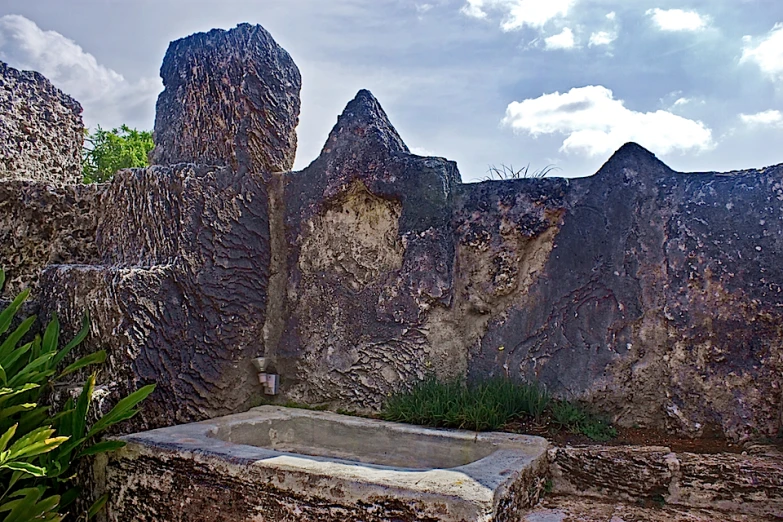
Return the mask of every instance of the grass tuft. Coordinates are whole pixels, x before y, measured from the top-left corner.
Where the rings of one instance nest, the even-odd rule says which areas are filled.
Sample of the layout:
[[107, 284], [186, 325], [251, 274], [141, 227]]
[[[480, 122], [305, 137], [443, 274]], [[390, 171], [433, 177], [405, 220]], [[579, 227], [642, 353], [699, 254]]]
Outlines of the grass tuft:
[[561, 401], [554, 401], [550, 407], [551, 417], [553, 424], [572, 433], [585, 435], [592, 440], [599, 441], [607, 441], [617, 436], [617, 431], [610, 423], [586, 410], [579, 405], [569, 401], [559, 400]]
[[458, 381], [439, 382], [432, 377], [416, 385], [411, 391], [395, 394], [387, 401], [381, 415], [386, 420], [438, 427], [446, 427], [482, 431], [499, 429], [513, 419], [525, 417], [538, 418], [543, 414], [550, 402], [550, 397], [544, 388], [535, 384], [515, 382], [504, 378], [496, 378], [473, 384], [467, 386]]
[[441, 382], [432, 377], [419, 383], [409, 390], [392, 395], [384, 405], [381, 416], [385, 420], [437, 427], [464, 429], [478, 431], [499, 430], [513, 420], [546, 417], [555, 427], [584, 435], [596, 441], [606, 441], [616, 436], [616, 430], [607, 422], [592, 414], [576, 403], [560, 400], [552, 400], [545, 388], [535, 383], [518, 382], [507, 378], [495, 378], [467, 385], [457, 380]]

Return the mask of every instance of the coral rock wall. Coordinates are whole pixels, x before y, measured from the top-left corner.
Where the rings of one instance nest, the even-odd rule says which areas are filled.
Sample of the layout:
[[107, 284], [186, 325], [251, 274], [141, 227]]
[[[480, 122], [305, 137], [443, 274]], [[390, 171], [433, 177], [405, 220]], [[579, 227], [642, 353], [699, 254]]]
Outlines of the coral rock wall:
[[47, 79], [37, 72], [17, 70], [0, 61], [0, 179], [20, 179], [64, 183], [78, 183], [81, 179], [81, 153], [84, 136], [84, 127], [81, 115], [82, 109], [79, 103], [52, 85]]
[[260, 178], [239, 174], [226, 167], [199, 167], [183, 164], [175, 166], [121, 171], [112, 182], [105, 197], [113, 202], [100, 216], [97, 231], [97, 243], [101, 260], [93, 266], [52, 266], [43, 272], [41, 288], [45, 311], [57, 311], [65, 323], [77, 325], [84, 310], [90, 310], [94, 335], [81, 350], [106, 349], [111, 356], [107, 370], [109, 392], [117, 399], [143, 384], [157, 382], [157, 391], [148, 401], [138, 427], [153, 427], [214, 417], [250, 407], [262, 393], [250, 360], [264, 353], [263, 336], [269, 261], [269, 240], [266, 190]]
[[40, 181], [0, 180], [0, 267], [6, 271], [6, 292], [15, 294], [27, 287], [36, 287], [40, 273], [47, 265], [65, 263], [77, 264], [97, 261], [98, 253], [95, 238], [105, 185], [63, 185]]
[[454, 161], [412, 155], [371, 93], [362, 90], [340, 116], [318, 159], [301, 172], [284, 172], [293, 161], [300, 75], [288, 56], [261, 27], [244, 26], [197, 35], [172, 43], [162, 69], [166, 89], [159, 99], [154, 158], [160, 163], [193, 162], [120, 172], [108, 187], [55, 189], [35, 184], [0, 184], [0, 233], [4, 239], [1, 262], [12, 268], [14, 284], [48, 264], [39, 286], [43, 311], [57, 311], [72, 325], [89, 308], [95, 334], [86, 348], [105, 347], [109, 351], [108, 388], [113, 398], [154, 380], [159, 385], [136, 428], [197, 420], [243, 409], [263, 399], [250, 359], [264, 355], [281, 378], [280, 401], [293, 400], [368, 411], [379, 408], [387, 395], [431, 374], [477, 380], [496, 375], [537, 379], [558, 395], [588, 401], [623, 425], [639, 425], [694, 436], [717, 432], [737, 440], [775, 436], [781, 430], [783, 357], [783, 166], [731, 173], [676, 173], [635, 143], [623, 146], [594, 176], [576, 179], [524, 179], [463, 184]]
[[[508, 206], [510, 187], [517, 183], [521, 194], [535, 189], [540, 204], [506, 223], [506, 217], [493, 218], [492, 213], [476, 213], [458, 228], [469, 232], [460, 243], [459, 259], [483, 251], [484, 265], [495, 271], [492, 288], [496, 293], [516, 279], [516, 287], [508, 296], [493, 300], [479, 291], [479, 301], [506, 302], [505, 309], [489, 317], [485, 334], [471, 344], [470, 375], [475, 378], [506, 373], [537, 378], [562, 395], [588, 399], [622, 424], [665, 427], [674, 432], [696, 435], [715, 430], [737, 438], [775, 435], [780, 424], [782, 352], [783, 268], [775, 260], [783, 250], [782, 167], [723, 174], [684, 174], [674, 172], [641, 147], [630, 144], [620, 149], [596, 175], [562, 184], [533, 180], [505, 183], [492, 182], [465, 188], [463, 204], [501, 209]], [[549, 218], [553, 224], [535, 240], [510, 245], [503, 228], [541, 229]]]
[[448, 306], [452, 299], [454, 242], [450, 224], [454, 191], [460, 180], [455, 163], [439, 158], [423, 158], [411, 155], [374, 97], [368, 91], [361, 91], [345, 110], [328, 139], [321, 156], [305, 170], [284, 175], [285, 234], [288, 274], [284, 331], [277, 349], [270, 345], [270, 354], [277, 362], [287, 396], [306, 402], [331, 402], [365, 410], [379, 407], [385, 395], [404, 384], [423, 378], [430, 371], [453, 376], [465, 373], [465, 352], [431, 342], [425, 319], [430, 308]]
[[158, 98], [154, 135], [156, 146], [150, 157], [154, 164], [167, 165], [182, 162], [195, 162], [207, 165], [225, 165], [236, 169], [243, 168], [253, 172], [289, 170], [293, 166], [297, 143], [295, 130], [299, 117], [301, 79], [299, 71], [288, 53], [279, 46], [265, 29], [258, 25], [243, 24], [229, 31], [216, 29], [206, 33], [198, 33], [170, 43], [160, 71], [165, 89]]

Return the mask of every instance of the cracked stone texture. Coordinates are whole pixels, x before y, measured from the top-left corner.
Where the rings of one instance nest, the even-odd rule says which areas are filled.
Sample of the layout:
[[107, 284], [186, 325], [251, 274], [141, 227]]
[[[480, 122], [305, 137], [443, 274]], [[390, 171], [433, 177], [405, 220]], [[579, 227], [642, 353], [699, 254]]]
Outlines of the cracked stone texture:
[[14, 295], [29, 287], [35, 292], [41, 270], [50, 264], [67, 263], [78, 264], [95, 262], [98, 258], [98, 249], [95, 241], [98, 214], [105, 189], [105, 185], [64, 185], [41, 181], [11, 180], [0, 180], [0, 265], [6, 272], [5, 295]]
[[84, 137], [84, 127], [81, 115], [82, 109], [79, 103], [55, 87], [41, 74], [31, 71], [18, 71], [0, 60], [0, 161], [0, 179], [22, 179], [72, 184], [81, 182], [81, 153]]
[[85, 353], [104, 347], [109, 355], [104, 382], [114, 400], [147, 383], [157, 383], [157, 390], [145, 403], [142, 416], [123, 430], [157, 427], [209, 418], [248, 408], [263, 394], [250, 360], [262, 354], [269, 261], [269, 237], [266, 188], [261, 178], [238, 173], [226, 167], [203, 167], [185, 164], [175, 166], [125, 170], [117, 174], [104, 197], [113, 204], [102, 209], [96, 235], [101, 262], [94, 266], [52, 266], [42, 274], [42, 303], [47, 314], [57, 310], [63, 324], [76, 325], [85, 309], [91, 313], [93, 335], [80, 350]]
[[465, 352], [431, 342], [427, 321], [429, 310], [448, 307], [452, 301], [454, 242], [451, 227], [451, 209], [455, 188], [461, 179], [454, 163], [440, 158], [425, 158], [412, 155], [371, 93], [361, 90], [339, 118], [318, 159], [302, 171], [284, 175], [285, 219], [277, 233], [284, 237], [288, 250], [287, 315], [279, 346], [267, 354], [276, 360], [286, 397], [307, 402], [328, 402], [358, 409], [378, 408], [386, 394], [402, 384], [421, 379], [430, 370], [457, 375], [465, 369]]
[[555, 496], [547, 496], [540, 505], [522, 518], [521, 522], [755, 522], [779, 520], [775, 517], [763, 517], [718, 511], [713, 509], [696, 509], [665, 505], [658, 507], [647, 507], [630, 503], [626, 504], [614, 501]]
[[[783, 318], [782, 267], [777, 261], [783, 251], [783, 166], [731, 173], [675, 173], [638, 145], [628, 144], [620, 149], [594, 176], [557, 184], [555, 180], [528, 181], [548, 198], [509, 222], [497, 213], [509, 212], [508, 183], [492, 182], [463, 187], [457, 206], [476, 211], [458, 219], [458, 259], [465, 253], [493, 261], [475, 288], [478, 295], [469, 297], [488, 313], [486, 332], [471, 345], [470, 378], [507, 374], [537, 378], [557, 394], [587, 400], [622, 425], [660, 428], [694, 437], [713, 430], [735, 439], [776, 436], [781, 423], [781, 346]], [[531, 262], [530, 246], [509, 246], [509, 229], [542, 239], [529, 245], [543, 250], [544, 262]]]
[[715, 509], [760, 517], [783, 517], [783, 459], [779, 455], [718, 453], [714, 454], [676, 453], [665, 447], [627, 447], [588, 446], [550, 449], [550, 460], [554, 492], [563, 495], [597, 498], [612, 501], [658, 503], [701, 509]]
[[291, 170], [294, 162], [297, 140], [295, 130], [299, 119], [301, 79], [299, 70], [287, 52], [278, 45], [261, 25], [241, 24], [230, 30], [214, 29], [206, 33], [199, 33], [171, 42], [159, 71], [165, 88], [157, 100], [154, 134], [155, 147], [150, 156], [152, 164], [165, 165], [187, 162], [209, 165], [230, 166], [234, 169], [259, 173]]

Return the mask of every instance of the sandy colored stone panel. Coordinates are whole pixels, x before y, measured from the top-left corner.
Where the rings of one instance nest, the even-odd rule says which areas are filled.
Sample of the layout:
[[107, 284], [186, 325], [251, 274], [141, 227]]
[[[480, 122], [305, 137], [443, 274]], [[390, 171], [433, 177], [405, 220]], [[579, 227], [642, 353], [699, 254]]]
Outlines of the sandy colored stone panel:
[[288, 276], [285, 322], [278, 347], [270, 346], [269, 354], [281, 376], [283, 396], [292, 400], [369, 411], [378, 409], [389, 393], [435, 372], [441, 375], [462, 375], [467, 370], [464, 346], [439, 343], [430, 315], [451, 305], [453, 284], [454, 240], [451, 228], [452, 204], [459, 174], [454, 164], [441, 158], [423, 158], [411, 154], [376, 99], [367, 91], [361, 91], [346, 107], [330, 135], [319, 158], [303, 171], [283, 175], [284, 228]]

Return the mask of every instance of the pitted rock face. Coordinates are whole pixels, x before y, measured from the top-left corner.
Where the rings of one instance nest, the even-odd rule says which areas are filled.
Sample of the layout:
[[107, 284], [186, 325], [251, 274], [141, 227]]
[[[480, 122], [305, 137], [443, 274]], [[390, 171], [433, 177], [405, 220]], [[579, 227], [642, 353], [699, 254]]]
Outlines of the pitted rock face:
[[206, 419], [249, 408], [262, 392], [250, 359], [264, 353], [263, 338], [270, 251], [266, 186], [260, 177], [241, 174], [229, 168], [182, 165], [122, 170], [107, 187], [102, 200], [112, 202], [102, 208], [94, 235], [99, 257], [91, 266], [68, 265], [50, 266], [41, 276], [40, 288], [43, 317], [57, 311], [63, 325], [78, 325], [85, 310], [90, 312], [93, 335], [75, 350], [81, 356], [103, 347], [110, 355], [104, 382], [113, 401], [148, 383], [157, 382], [157, 391], [146, 401], [142, 415], [122, 429], [147, 428]]
[[451, 226], [453, 193], [460, 180], [456, 164], [441, 158], [425, 158], [412, 155], [370, 91], [360, 91], [344, 110], [318, 158], [305, 170], [284, 175], [285, 241], [288, 246], [288, 314], [280, 345], [266, 353], [276, 358], [286, 394], [295, 400], [332, 403], [366, 409], [379, 406], [386, 394], [403, 383], [413, 382], [432, 370], [441, 375], [455, 375], [464, 370], [464, 351], [460, 346], [435, 343], [429, 339], [428, 310], [446, 307], [452, 299], [454, 248]]
[[297, 141], [295, 130], [299, 119], [301, 79], [299, 71], [289, 54], [276, 43], [268, 32], [259, 25], [242, 24], [231, 30], [213, 30], [206, 33], [198, 33], [170, 43], [160, 71], [165, 89], [158, 98], [154, 137], [156, 146], [151, 155], [152, 164], [165, 165], [187, 162], [209, 165], [232, 166], [235, 170], [256, 171], [288, 171], [293, 167]]
[[79, 183], [81, 179], [81, 153], [84, 137], [84, 127], [81, 116], [82, 109], [79, 103], [55, 87], [39, 73], [30, 71], [19, 71], [0, 61], [0, 163], [0, 179], [21, 179], [62, 183]]
[[5, 270], [7, 279], [3, 292], [8, 296], [14, 295], [26, 288], [31, 288], [35, 297], [40, 272], [48, 265], [65, 263], [80, 264], [95, 263], [99, 257], [95, 239], [98, 218], [106, 189], [106, 184], [77, 184], [61, 185], [38, 181], [12, 180], [0, 180], [0, 268]]

